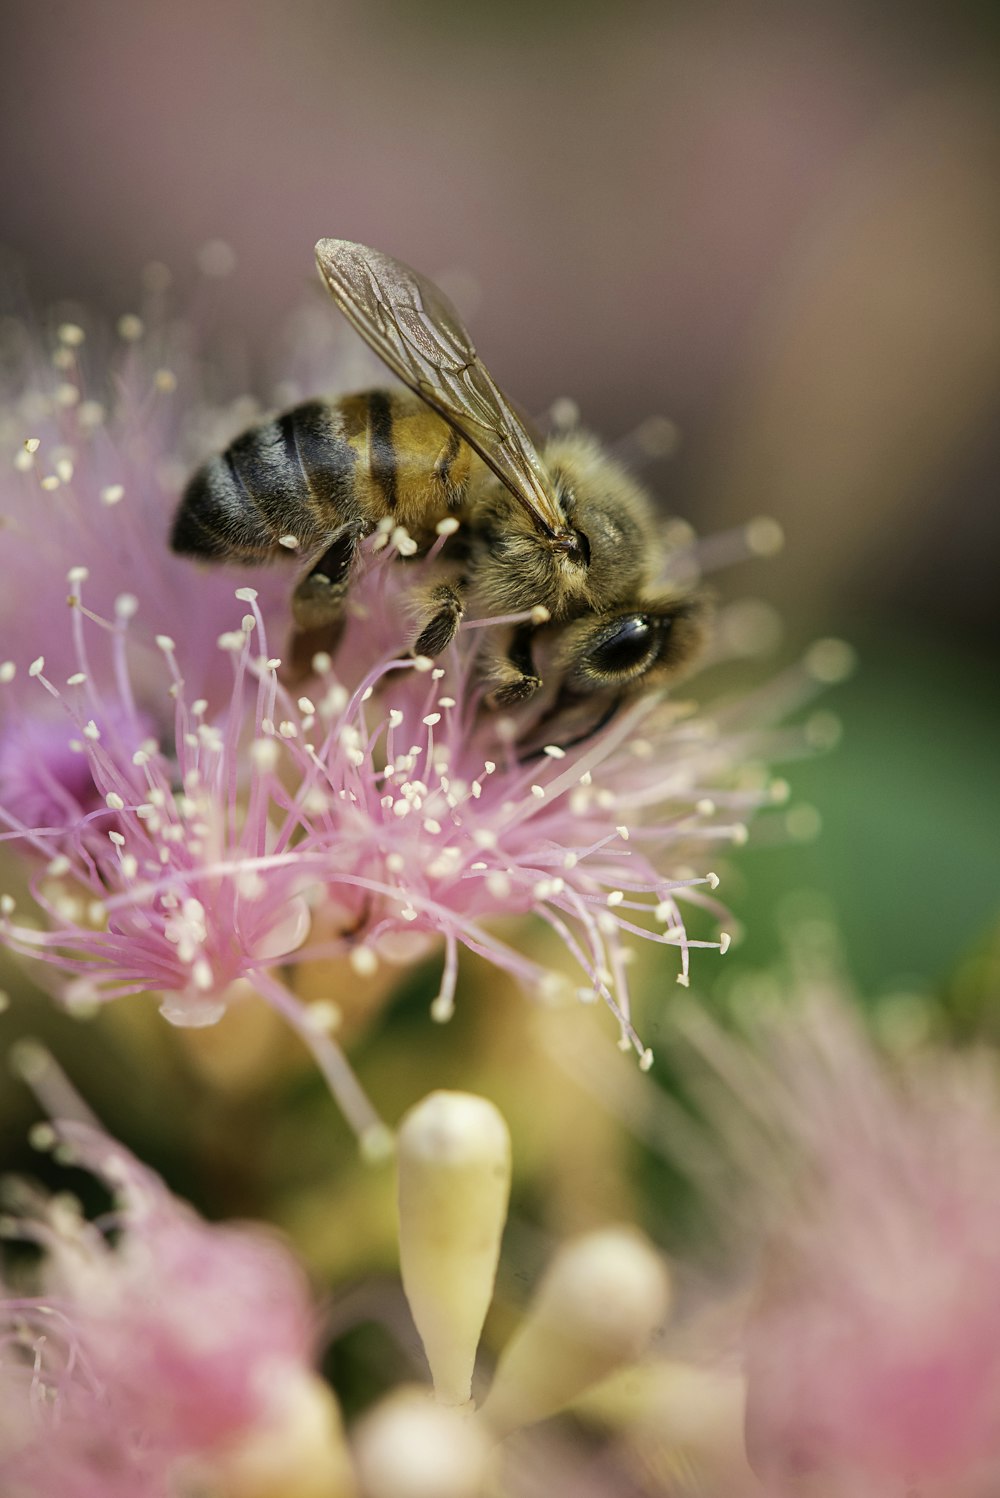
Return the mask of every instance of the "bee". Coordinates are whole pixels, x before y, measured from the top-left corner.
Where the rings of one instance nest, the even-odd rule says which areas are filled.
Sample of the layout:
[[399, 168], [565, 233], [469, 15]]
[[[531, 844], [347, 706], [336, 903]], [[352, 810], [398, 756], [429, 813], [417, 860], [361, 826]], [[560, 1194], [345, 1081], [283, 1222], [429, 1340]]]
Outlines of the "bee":
[[698, 596], [659, 582], [667, 558], [649, 496], [593, 437], [580, 431], [556, 434], [539, 446], [485, 367], [454, 307], [432, 282], [385, 254], [345, 240], [321, 239], [315, 250], [321, 277], [338, 308], [406, 389], [375, 389], [329, 401], [311, 400], [248, 430], [196, 471], [184, 492], [172, 529], [173, 550], [207, 560], [256, 563], [294, 551], [307, 565], [292, 594], [292, 616], [300, 639], [315, 640], [342, 621], [359, 544], [378, 529], [406, 537], [410, 551], [420, 555], [448, 534], [419, 599], [414, 653], [434, 657], [446, 650], [468, 610], [483, 618], [533, 614], [535, 622], [498, 631], [484, 664], [489, 707], [506, 709], [534, 697], [548, 677], [549, 718], [589, 703], [604, 722], [626, 697], [672, 680], [691, 662], [704, 636], [705, 603]]

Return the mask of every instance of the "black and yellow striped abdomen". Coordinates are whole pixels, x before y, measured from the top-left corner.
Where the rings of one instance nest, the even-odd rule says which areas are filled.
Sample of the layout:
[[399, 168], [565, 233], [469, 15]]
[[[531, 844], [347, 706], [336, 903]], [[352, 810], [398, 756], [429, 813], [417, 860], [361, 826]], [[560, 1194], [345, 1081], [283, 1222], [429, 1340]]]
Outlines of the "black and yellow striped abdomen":
[[310, 401], [247, 431], [199, 469], [186, 488], [173, 526], [173, 550], [216, 560], [257, 561], [282, 551], [309, 555], [344, 526], [359, 537], [369, 533], [387, 516], [406, 529], [421, 547], [431, 542], [438, 522], [449, 515], [463, 516], [470, 485], [484, 465], [458, 433], [417, 396], [405, 391], [372, 390], [331, 402]]

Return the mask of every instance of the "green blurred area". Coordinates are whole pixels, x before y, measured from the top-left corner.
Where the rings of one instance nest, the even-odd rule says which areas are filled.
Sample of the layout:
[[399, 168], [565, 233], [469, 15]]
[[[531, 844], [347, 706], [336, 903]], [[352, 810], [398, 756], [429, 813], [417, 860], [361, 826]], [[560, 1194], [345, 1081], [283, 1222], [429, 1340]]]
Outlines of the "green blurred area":
[[997, 923], [1000, 882], [1000, 697], [993, 662], [895, 621], [889, 627], [872, 624], [847, 630], [859, 656], [854, 678], [829, 693], [827, 700], [843, 724], [843, 740], [829, 753], [795, 764], [788, 772], [793, 802], [809, 802], [820, 813], [821, 831], [811, 843], [758, 847], [752, 839], [739, 858], [739, 894], [733, 901], [748, 930], [733, 962], [760, 967], [779, 956], [781, 906], [787, 896], [808, 888], [825, 896], [840, 928], [850, 970], [865, 994], [903, 987], [942, 994], [957, 966]]

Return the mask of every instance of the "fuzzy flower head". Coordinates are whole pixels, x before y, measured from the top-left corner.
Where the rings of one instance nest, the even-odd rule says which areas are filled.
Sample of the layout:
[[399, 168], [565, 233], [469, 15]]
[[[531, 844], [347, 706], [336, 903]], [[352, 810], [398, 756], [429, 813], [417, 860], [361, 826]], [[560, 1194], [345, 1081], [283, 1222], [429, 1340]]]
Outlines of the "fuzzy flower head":
[[98, 1176], [113, 1196], [113, 1208], [96, 1221], [87, 1221], [73, 1197], [48, 1197], [24, 1184], [10, 1183], [4, 1234], [34, 1248], [33, 1266], [12, 1275], [1, 1306], [0, 1488], [10, 1498], [56, 1492], [75, 1498], [132, 1498], [138, 1492], [165, 1498], [280, 1420], [289, 1388], [309, 1388], [315, 1324], [303, 1275], [284, 1248], [259, 1230], [208, 1225], [169, 1193], [161, 1181], [91, 1123], [74, 1119], [39, 1129], [38, 1142], [56, 1149], [59, 1159]]
[[[81, 1011], [128, 993], [153, 992], [172, 1023], [210, 1025], [232, 1001], [255, 991], [283, 1013], [308, 1042], [358, 1131], [379, 1127], [330, 1034], [338, 1018], [333, 1002], [302, 1006], [293, 992], [296, 964], [347, 956], [358, 975], [443, 945], [444, 973], [432, 1013], [446, 1020], [454, 1001], [460, 947], [479, 952], [542, 995], [575, 987], [582, 1000], [604, 999], [617, 1017], [624, 1045], [651, 1060], [633, 1026], [627, 980], [628, 943], [638, 936], [674, 950], [684, 983], [693, 946], [727, 947], [726, 933], [690, 940], [683, 910], [699, 903], [718, 921], [712, 866], [718, 851], [745, 837], [745, 817], [773, 793], [758, 765], [765, 743], [760, 724], [800, 694], [806, 676], [779, 685], [768, 698], [697, 717], [689, 704], [647, 698], [580, 742], [530, 739], [523, 720], [486, 710], [479, 662], [486, 635], [512, 621], [470, 619], [438, 662], [410, 656], [410, 597], [436, 559], [414, 557], [406, 536], [384, 531], [367, 542], [337, 652], [313, 657], [308, 678], [293, 687], [283, 666], [293, 574], [282, 565], [243, 579], [170, 555], [166, 538], [186, 459], [233, 432], [233, 407], [215, 422], [198, 399], [198, 369], [186, 352], [166, 368], [163, 340], [127, 321], [124, 351], [112, 357], [106, 405], [88, 396], [79, 327], [62, 328], [54, 371], [22, 359], [22, 381], [3, 422], [13, 460], [5, 503], [5, 619], [0, 676], [0, 818], [28, 882], [28, 905], [0, 898], [0, 940], [34, 959], [63, 1002]], [[563, 943], [577, 978], [558, 976], [496, 935], [497, 916], [539, 916]], [[689, 536], [672, 564], [689, 577], [698, 556]], [[733, 639], [722, 623], [716, 654]]]
[[793, 1192], [775, 1212], [763, 1283], [748, 1331], [748, 1437], [752, 1459], [776, 1495], [820, 1494], [827, 1498], [986, 1498], [1000, 1486], [1000, 1100], [992, 1060], [980, 1068], [930, 1056], [900, 1077], [889, 1077], [845, 1014], [819, 1009], [809, 1015], [809, 1033], [776, 1038], [775, 1096], [782, 1098], [783, 1129], [798, 1159]]

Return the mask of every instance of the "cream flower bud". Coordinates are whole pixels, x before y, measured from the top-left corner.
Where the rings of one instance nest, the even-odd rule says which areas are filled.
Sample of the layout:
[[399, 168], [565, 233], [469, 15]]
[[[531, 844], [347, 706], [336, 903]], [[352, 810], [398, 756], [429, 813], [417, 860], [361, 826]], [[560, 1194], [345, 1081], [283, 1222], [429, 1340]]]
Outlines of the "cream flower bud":
[[482, 1416], [499, 1437], [518, 1427], [547, 1417], [624, 1364], [638, 1357], [667, 1313], [670, 1297], [669, 1277], [662, 1261], [644, 1237], [628, 1227], [610, 1227], [579, 1238], [560, 1249], [544, 1278], [528, 1316], [504, 1352]]
[[763, 1497], [748, 1465], [744, 1436], [746, 1413], [745, 1376], [739, 1367], [698, 1364], [673, 1360], [650, 1361], [623, 1369], [574, 1404], [586, 1419], [621, 1435], [643, 1471], [677, 1474], [678, 1493], [723, 1494], [728, 1498]]
[[432, 1402], [424, 1390], [410, 1387], [399, 1390], [372, 1410], [357, 1426], [354, 1436], [354, 1456], [364, 1498], [479, 1498], [491, 1445], [482, 1429], [463, 1412]]
[[510, 1188], [510, 1140], [506, 1123], [494, 1105], [485, 1099], [462, 1093], [433, 1092], [404, 1117], [398, 1136], [400, 1247], [403, 1286], [428, 1359], [437, 1397], [444, 1405], [468, 1403], [476, 1350], [493, 1289]]
[[339, 1409], [331, 1390], [319, 1377], [303, 1369], [283, 1368], [275, 1381], [270, 1421], [259, 1425], [222, 1458], [212, 1463], [208, 1476], [228, 1498], [355, 1498], [357, 1491], [342, 1426]]

